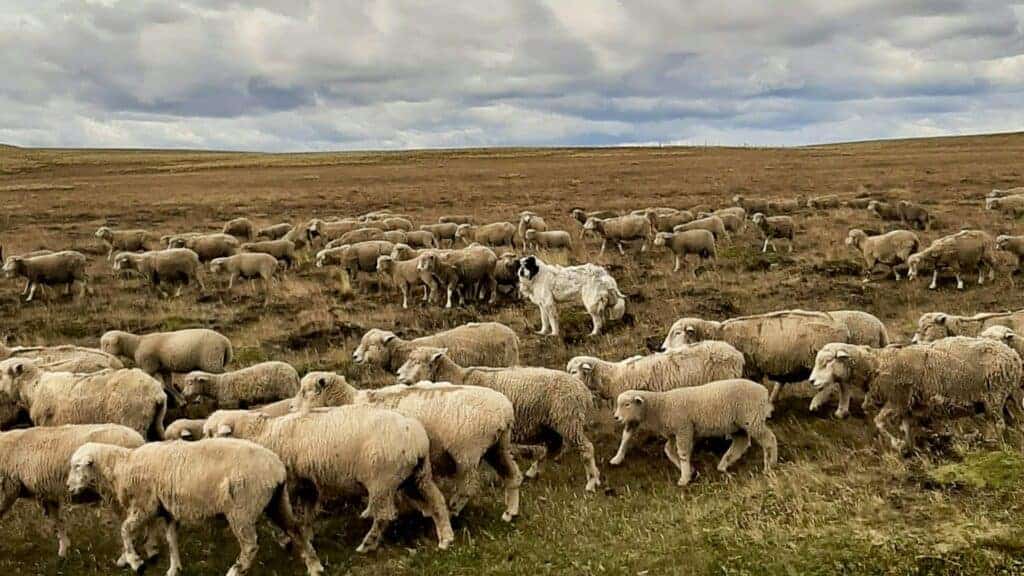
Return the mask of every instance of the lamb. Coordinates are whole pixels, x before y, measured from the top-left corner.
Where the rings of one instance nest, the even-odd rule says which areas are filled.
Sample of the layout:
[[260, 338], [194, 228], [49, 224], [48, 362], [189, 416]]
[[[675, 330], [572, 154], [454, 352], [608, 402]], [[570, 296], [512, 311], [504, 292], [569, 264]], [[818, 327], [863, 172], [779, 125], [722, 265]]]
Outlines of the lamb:
[[962, 290], [964, 285], [961, 275], [963, 271], [975, 268], [978, 272], [978, 284], [984, 284], [984, 269], [988, 267], [989, 279], [994, 281], [996, 261], [995, 253], [996, 247], [995, 242], [989, 234], [980, 230], [966, 230], [937, 239], [927, 248], [911, 255], [907, 261], [909, 268], [908, 279], [913, 280], [918, 274], [923, 265], [931, 265], [933, 269], [933, 277], [929, 289], [937, 288], [939, 270], [950, 270], [957, 280], [957, 289]]
[[617, 397], [614, 419], [624, 425], [620, 447], [609, 463], [616, 466], [624, 461], [632, 436], [637, 429], [645, 429], [666, 438], [665, 454], [680, 471], [678, 486], [687, 486], [692, 478], [691, 454], [698, 438], [732, 436], [732, 443], [718, 464], [718, 470], [723, 473], [744, 455], [753, 440], [762, 448], [765, 474], [770, 474], [778, 459], [777, 439], [766, 423], [772, 412], [772, 404], [765, 389], [757, 383], [742, 378], [712, 382], [698, 386], [661, 392], [628, 389]]
[[184, 376], [181, 383], [181, 395], [187, 401], [202, 398], [211, 398], [219, 409], [247, 408], [280, 400], [294, 396], [298, 392], [300, 379], [297, 371], [286, 362], [270, 361], [253, 365], [242, 369], [218, 374], [201, 371], [193, 371]]
[[900, 215], [900, 220], [906, 224], [909, 224], [922, 230], [929, 230], [931, 223], [931, 217], [928, 211], [920, 205], [903, 200], [898, 202], [896, 207]]
[[788, 251], [792, 253], [796, 226], [794, 220], [789, 216], [766, 216], [761, 212], [753, 214], [752, 221], [761, 232], [765, 239], [762, 252], [767, 252], [768, 247], [771, 246], [773, 251], [777, 251], [773, 239], [788, 239]]
[[284, 239], [272, 240], [246, 243], [241, 245], [240, 249], [242, 253], [256, 253], [267, 254], [274, 257], [277, 260], [285, 264], [287, 268], [293, 268], [298, 259], [297, 248], [294, 242]]
[[275, 418], [247, 411], [218, 411], [208, 418], [203, 430], [206, 436], [228, 436], [249, 440], [269, 449], [278, 455], [287, 467], [292, 483], [300, 483], [313, 489], [310, 495], [295, 503], [305, 534], [312, 534], [312, 521], [321, 499], [353, 492], [354, 487], [363, 487], [368, 493], [368, 504], [360, 517], [373, 519], [373, 524], [357, 549], [359, 553], [369, 552], [377, 547], [389, 524], [398, 514], [396, 500], [400, 491], [416, 492], [412, 500], [424, 515], [433, 519], [440, 549], [446, 549], [454, 539], [445, 499], [433, 481], [428, 434], [420, 422], [397, 412], [366, 405], [347, 405], [324, 410], [309, 410]]
[[180, 296], [181, 292], [185, 286], [193, 282], [197, 283], [201, 292], [206, 290], [202, 277], [202, 265], [198, 255], [190, 249], [167, 249], [137, 254], [122, 252], [115, 256], [113, 267], [115, 271], [135, 270], [151, 283], [152, 288], [165, 295], [162, 285], [166, 283], [178, 285], [175, 296]]
[[347, 245], [335, 248], [321, 250], [316, 256], [316, 266], [320, 268], [332, 264], [337, 265], [347, 272], [349, 278], [356, 279], [360, 272], [369, 273], [377, 273], [377, 263], [380, 256], [385, 255], [390, 255], [395, 245], [386, 241], [379, 240], [363, 242], [352, 245]]
[[906, 262], [910, 255], [920, 249], [920, 240], [914, 232], [907, 230], [897, 230], [884, 234], [869, 237], [863, 230], [851, 228], [845, 241], [846, 245], [854, 247], [863, 256], [865, 263], [866, 282], [874, 269], [879, 264], [889, 266], [896, 280], [900, 281], [900, 276], [897, 266]]
[[584, 225], [583, 230], [595, 233], [602, 238], [601, 254], [603, 255], [609, 242], [614, 243], [618, 248], [620, 254], [624, 254], [622, 243], [632, 241], [642, 241], [641, 252], [647, 251], [649, 241], [654, 237], [654, 230], [650, 220], [646, 216], [634, 215], [628, 215], [605, 219], [593, 217], [589, 218]]
[[472, 224], [474, 220], [472, 216], [464, 215], [446, 215], [438, 218], [438, 223], [443, 224], [456, 224], [454, 225]]
[[498, 368], [474, 367], [466, 368], [454, 363], [443, 348], [422, 347], [413, 350], [398, 371], [398, 384], [412, 384], [425, 380], [433, 382], [447, 382], [462, 386], [481, 386], [500, 392], [510, 399], [515, 409], [515, 425], [512, 440], [519, 444], [546, 443], [533, 449], [534, 462], [526, 473], [526, 478], [534, 478], [540, 471], [542, 461], [550, 451], [554, 453], [560, 452], [564, 444], [568, 444], [580, 453], [585, 465], [587, 478], [586, 491], [594, 491], [600, 484], [600, 474], [595, 462], [593, 445], [586, 435], [585, 429], [594, 408], [591, 394], [580, 380], [564, 372], [542, 368], [524, 367]]
[[573, 208], [570, 213], [574, 220], [578, 222], [580, 226], [579, 236], [582, 240], [587, 231], [584, 227], [585, 223], [589, 218], [608, 219], [618, 217], [619, 215], [616, 211], [610, 210], [600, 210], [587, 212], [580, 208]]
[[877, 200], [872, 200], [868, 203], [867, 210], [879, 218], [886, 221], [901, 221], [901, 215], [897, 206], [889, 203]]
[[549, 250], [560, 249], [572, 250], [572, 241], [571, 236], [568, 232], [559, 230], [545, 231], [542, 232], [535, 229], [529, 229], [525, 231], [524, 243], [526, 247], [531, 247], [535, 250], [544, 249]]
[[256, 522], [265, 514], [286, 533], [297, 546], [311, 576], [322, 575], [323, 569], [309, 540], [302, 532], [293, 515], [286, 485], [286, 468], [279, 458], [267, 448], [234, 439], [212, 439], [201, 442], [168, 442], [147, 444], [135, 449], [87, 442], [71, 455], [67, 489], [75, 499], [98, 493], [113, 494], [119, 506], [127, 512], [120, 529], [125, 561], [135, 571], [140, 570], [144, 561], [135, 550], [134, 539], [138, 531], [160, 518], [166, 522], [166, 537], [170, 560], [167, 576], [176, 576], [182, 570], [176, 529], [180, 522], [201, 523], [222, 516], [226, 518], [240, 545], [240, 554], [228, 573], [232, 576], [248, 573], [258, 551]]
[[463, 224], [458, 225], [455, 236], [456, 240], [460, 241], [468, 245], [475, 241], [487, 246], [506, 246], [515, 247], [514, 240], [516, 233], [516, 227], [508, 222], [496, 222], [489, 224], [478, 226]]
[[688, 210], [682, 210], [667, 214], [660, 214], [655, 211], [643, 211], [641, 215], [645, 216], [650, 220], [651, 224], [656, 232], [671, 232], [675, 227], [692, 222], [695, 219], [693, 213]]
[[403, 309], [407, 309], [409, 294], [421, 285], [425, 288], [424, 301], [437, 291], [433, 276], [429, 270], [420, 270], [421, 256], [407, 261], [399, 261], [388, 255], [378, 256], [377, 270], [381, 275], [390, 278], [392, 284], [401, 292]]
[[580, 356], [570, 359], [565, 370], [582, 381], [601, 398], [613, 400], [626, 390], [645, 390], [662, 391], [705, 384], [712, 381], [739, 378], [743, 375], [744, 356], [729, 344], [717, 341], [705, 341], [671, 351], [642, 357], [635, 357], [617, 362], [611, 362], [588, 356]]
[[208, 234], [187, 238], [178, 238], [170, 241], [168, 248], [186, 248], [196, 252], [201, 262], [205, 263], [217, 258], [231, 256], [238, 252], [240, 245], [239, 240], [233, 236], [225, 234]]
[[61, 509], [68, 499], [65, 483], [68, 475], [68, 463], [72, 455], [80, 446], [90, 442], [102, 443], [134, 448], [142, 445], [145, 441], [138, 433], [127, 427], [115, 424], [89, 424], [31, 428], [0, 433], [0, 520], [6, 514], [20, 497], [31, 498], [37, 501], [45, 517], [53, 523], [58, 539], [58, 556], [65, 559], [70, 544]]
[[[423, 424], [430, 441], [432, 466], [435, 473], [451, 466], [447, 462], [454, 463], [454, 487], [445, 494], [452, 516], [458, 516], [476, 489], [480, 460], [484, 459], [492, 466], [504, 483], [506, 509], [501, 518], [508, 523], [518, 515], [521, 474], [512, 454], [512, 433], [515, 421], [513, 405], [509, 399], [498, 391], [476, 386], [456, 386], [446, 383], [421, 382], [410, 386], [398, 385], [358, 392], [352, 388], [349, 393], [356, 403], [390, 409], [417, 420]], [[297, 411], [308, 410], [311, 405], [323, 405], [322, 390], [329, 383], [323, 378], [304, 378]], [[472, 410], [472, 417], [466, 418], [466, 410]]]
[[995, 326], [1004, 326], [1016, 332], [1024, 332], [1024, 309], [1013, 312], [983, 313], [969, 317], [935, 312], [923, 314], [919, 319], [917, 329], [912, 341], [924, 343], [955, 336], [964, 336], [977, 337], [986, 329]]
[[729, 343], [744, 355], [744, 376], [753, 380], [773, 380], [777, 383], [772, 390], [770, 401], [774, 402], [784, 384], [804, 381], [812, 370], [817, 352], [826, 344], [833, 342], [849, 342], [851, 335], [844, 322], [824, 313], [799, 310], [786, 310], [766, 314], [733, 318], [722, 322], [707, 321], [696, 318], [684, 318], [676, 321], [670, 329], [662, 346], [665, 351], [677, 349], [703, 340], [719, 340]]
[[107, 331], [101, 338], [101, 349], [109, 354], [132, 359], [138, 368], [161, 379], [165, 389], [180, 406], [184, 402], [172, 383], [172, 373], [185, 373], [196, 370], [222, 374], [234, 356], [231, 342], [224, 336], [210, 329], [185, 329], [171, 332], [154, 332], [143, 336], [121, 331]]
[[986, 200], [986, 209], [998, 211], [1014, 218], [1018, 218], [1024, 214], [1024, 194], [1015, 194], [1002, 197], [991, 197]]
[[69, 250], [53, 253], [27, 257], [23, 256], [11, 256], [3, 264], [2, 269], [6, 277], [11, 278], [18, 276], [25, 278], [27, 282], [26, 287], [28, 293], [25, 301], [29, 302], [33, 299], [36, 289], [41, 286], [66, 285], [66, 292], [70, 294], [75, 283], [79, 282], [79, 290], [78, 297], [83, 297], [87, 291], [88, 276], [86, 271], [87, 261], [85, 255], [76, 251]]
[[[493, 251], [485, 246], [472, 245], [466, 248], [445, 253], [429, 252], [423, 255], [418, 266], [420, 271], [430, 272], [439, 286], [445, 287], [447, 295], [446, 308], [452, 308], [452, 296], [459, 287], [469, 291], [469, 295], [477, 295], [479, 290], [488, 293], [492, 304], [497, 300], [497, 283], [494, 277], [494, 269], [498, 259]], [[462, 293], [464, 301], [467, 293]]]
[[699, 212], [697, 217], [701, 219], [707, 218], [711, 216], [716, 216], [721, 219], [725, 227], [726, 232], [730, 234], [741, 234], [745, 232], [746, 228], [746, 211], [741, 207], [736, 206], [717, 210], [710, 212]]
[[405, 341], [391, 332], [378, 329], [371, 329], [365, 333], [353, 354], [355, 364], [376, 366], [393, 373], [408, 359], [410, 353], [417, 348], [424, 347], [445, 348], [448, 352], [448, 356], [459, 365], [468, 366], [507, 367], [519, 365], [519, 339], [511, 328], [495, 322], [467, 324], [432, 335]]
[[281, 223], [260, 228], [256, 233], [256, 238], [262, 238], [268, 240], [278, 240], [284, 238], [295, 229], [293, 225], [289, 223]]
[[205, 423], [205, 419], [176, 419], [165, 427], [164, 440], [174, 440], [197, 441], [203, 438], [203, 426]]
[[818, 210], [839, 208], [840, 204], [840, 200], [838, 196], [834, 194], [819, 196], [808, 199], [807, 203], [807, 207], [811, 209], [818, 209]]
[[[1004, 344], [993, 340], [955, 336], [934, 343], [875, 349], [847, 344], [830, 344], [820, 349], [811, 378], [811, 386], [818, 389], [838, 383], [863, 387], [868, 391], [863, 404], [868, 407], [878, 400], [884, 401], [884, 406], [874, 419], [875, 425], [896, 450], [913, 449], [913, 429], [916, 420], [931, 413], [939, 406], [973, 410], [980, 404], [1000, 433], [1005, 427], [1003, 413], [1014, 393], [1019, 393], [1023, 370], [1019, 356]], [[904, 438], [900, 441], [887, 430], [886, 423], [891, 416], [900, 419]]]
[[[686, 256], [693, 253], [699, 257], [699, 266], [709, 262], [713, 265], [717, 258], [717, 254], [714, 234], [707, 230], [688, 230], [676, 233], [669, 233], [659, 232], [654, 239], [654, 245], [658, 247], [667, 247], [673, 252], [675, 264], [672, 272], [678, 272], [682, 264], [686, 263]], [[692, 276], [696, 279], [696, 266], [691, 269]]]
[[403, 243], [415, 248], [439, 248], [439, 241], [431, 231], [422, 229], [408, 231], [404, 233], [405, 241]]
[[280, 263], [273, 255], [262, 253], [241, 253], [229, 257], [217, 258], [210, 262], [211, 273], [216, 276], [229, 275], [228, 291], [232, 289], [236, 280], [240, 278], [247, 279], [259, 279], [263, 285], [265, 304], [269, 301], [271, 283]]
[[254, 237], [254, 224], [247, 218], [241, 217], [229, 221], [224, 224], [222, 231], [223, 234], [229, 235], [234, 237], [241, 241], [251, 241]]
[[100, 228], [95, 232], [95, 237], [102, 241], [108, 248], [107, 261], [111, 260], [116, 251], [135, 252], [146, 251], [150, 236], [149, 232], [141, 229], [121, 230], [114, 230], [105, 226]]
[[445, 240], [449, 241], [449, 245], [455, 245], [458, 224], [452, 223], [439, 223], [435, 224], [421, 225], [419, 230], [431, 233], [438, 241]]
[[723, 220], [718, 216], [712, 215], [707, 217], [695, 220], [688, 223], [676, 226], [671, 230], [675, 233], [696, 230], [706, 230], [712, 232], [716, 240], [724, 239], [728, 240], [730, 237]]
[[86, 424], [115, 423], [124, 425], [151, 439], [158, 440], [163, 438], [163, 420], [167, 407], [167, 397], [158, 381], [138, 369], [107, 370], [89, 374], [47, 371], [31, 359], [14, 358], [0, 362], [0, 396], [4, 395], [21, 409], [26, 411], [34, 426], [58, 426], [64, 424]]
[[592, 336], [600, 335], [606, 320], [619, 321], [625, 314], [626, 297], [619, 289], [615, 280], [604, 268], [591, 264], [566, 267], [548, 264], [533, 255], [521, 259], [518, 273], [520, 293], [538, 306], [542, 325], [539, 334], [559, 335], [559, 317], [557, 304], [567, 302], [579, 298], [590, 316], [593, 324]]
[[548, 231], [548, 226], [546, 222], [542, 217], [530, 212], [525, 212], [521, 214], [517, 229], [517, 236], [523, 244], [523, 248], [526, 249], [528, 245], [526, 237], [527, 232], [531, 230], [542, 233]]
[[0, 360], [5, 360], [11, 358], [24, 358], [31, 359], [47, 371], [60, 372], [87, 373], [110, 369], [116, 370], [124, 368], [123, 363], [117, 358], [98, 349], [69, 345], [26, 347], [18, 347], [10, 348], [0, 342]]
[[761, 212], [764, 213], [769, 211], [769, 201], [764, 199], [754, 199], [746, 198], [741, 195], [734, 195], [732, 199], [733, 203], [738, 206], [743, 208], [746, 212], [751, 213]]

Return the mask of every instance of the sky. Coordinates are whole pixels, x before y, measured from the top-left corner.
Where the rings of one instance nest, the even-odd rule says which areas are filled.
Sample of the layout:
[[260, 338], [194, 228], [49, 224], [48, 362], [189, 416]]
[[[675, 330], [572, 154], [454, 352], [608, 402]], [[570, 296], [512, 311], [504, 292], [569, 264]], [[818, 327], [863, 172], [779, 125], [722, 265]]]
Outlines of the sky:
[[0, 0], [0, 142], [23, 146], [184, 148], [285, 151], [523, 146], [676, 144], [791, 145], [870, 139], [1024, 130], [1024, 3], [989, 0], [660, 0], [429, 0], [186, 0]]

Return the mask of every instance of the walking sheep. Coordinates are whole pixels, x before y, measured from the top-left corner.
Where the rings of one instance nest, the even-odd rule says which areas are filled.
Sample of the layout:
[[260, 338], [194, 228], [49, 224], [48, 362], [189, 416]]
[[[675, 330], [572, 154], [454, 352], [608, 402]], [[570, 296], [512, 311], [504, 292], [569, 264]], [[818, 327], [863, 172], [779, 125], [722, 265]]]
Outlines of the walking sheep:
[[[889, 337], [884, 323], [874, 315], [862, 311], [850, 310], [839, 310], [824, 313], [846, 328], [850, 335], [846, 343], [867, 346], [874, 348], [883, 348], [889, 345]], [[809, 408], [813, 413], [830, 400], [833, 395], [838, 392], [839, 398], [838, 406], [834, 414], [836, 418], [842, 419], [848, 416], [852, 390], [848, 387], [841, 384], [838, 386], [828, 387], [818, 392], [813, 398]]]
[[136, 254], [124, 252], [115, 255], [113, 266], [114, 271], [135, 270], [151, 283], [152, 288], [165, 295], [162, 287], [163, 283], [178, 284], [175, 296], [180, 296], [181, 292], [185, 286], [193, 282], [197, 283], [201, 292], [206, 289], [202, 279], [202, 265], [198, 256], [195, 252], [189, 249], [167, 249]]
[[995, 255], [996, 247], [994, 239], [984, 231], [976, 230], [966, 230], [934, 240], [928, 248], [911, 255], [907, 261], [909, 268], [908, 279], [913, 280], [925, 265], [930, 265], [933, 270], [933, 277], [929, 289], [936, 290], [939, 271], [949, 271], [956, 277], [958, 291], [964, 288], [962, 273], [968, 270], [975, 269], [978, 273], [978, 285], [984, 284], [984, 271], [987, 267], [990, 280], [994, 280], [996, 261]]
[[452, 361], [465, 366], [509, 367], [519, 364], [519, 341], [514, 331], [503, 324], [492, 322], [480, 323], [470, 323], [432, 335], [410, 340], [403, 340], [390, 331], [371, 329], [365, 333], [353, 354], [353, 360], [356, 364], [376, 366], [393, 373], [406, 361], [413, 350], [420, 347], [446, 348]]
[[399, 290], [402, 296], [402, 309], [408, 309], [409, 295], [419, 286], [424, 286], [424, 302], [428, 301], [431, 296], [436, 293], [437, 289], [432, 273], [428, 270], [420, 270], [421, 256], [409, 260], [401, 261], [395, 260], [391, 255], [383, 255], [378, 258], [377, 269], [381, 276], [389, 279], [391, 284]]
[[70, 345], [26, 347], [20, 346], [11, 348], [0, 342], [0, 360], [5, 360], [11, 358], [24, 358], [33, 360], [40, 367], [48, 371], [59, 372], [87, 373], [110, 369], [116, 370], [124, 368], [123, 363], [114, 356], [97, 349]]
[[604, 219], [593, 217], [589, 218], [583, 226], [583, 230], [598, 235], [602, 240], [602, 244], [600, 254], [603, 255], [609, 242], [613, 243], [618, 249], [620, 253], [624, 255], [623, 242], [642, 241], [641, 252], [647, 251], [648, 243], [653, 239], [654, 229], [649, 219], [642, 215], [628, 215]]
[[885, 202], [877, 200], [872, 200], [868, 203], [867, 210], [879, 218], [885, 221], [900, 221], [902, 218], [898, 206]]
[[[698, 266], [709, 262], [713, 264], [717, 257], [715, 238], [714, 234], [707, 230], [689, 230], [676, 233], [669, 233], [659, 232], [654, 239], [654, 246], [659, 247], [666, 247], [673, 252], [675, 265], [672, 272], [678, 272], [682, 264], [685, 264], [687, 255], [694, 254], [699, 258]], [[692, 277], [696, 278], [696, 267], [692, 267], [691, 271]]]
[[788, 252], [792, 253], [796, 226], [792, 217], [788, 216], [767, 216], [761, 212], [753, 214], [752, 221], [764, 237], [765, 241], [762, 249], [762, 253], [767, 252], [769, 245], [775, 253], [777, 250], [773, 241], [775, 239], [784, 239], [788, 240]]
[[715, 215], [712, 215], [673, 227], [672, 232], [677, 233], [695, 230], [706, 230], [712, 232], [716, 240], [729, 240], [730, 237], [722, 218]]
[[83, 297], [87, 290], [88, 276], [86, 271], [87, 261], [86, 257], [79, 252], [69, 250], [60, 252], [30, 256], [11, 256], [3, 264], [2, 269], [6, 277], [11, 278], [18, 276], [25, 278], [27, 282], [26, 287], [27, 292], [26, 302], [32, 301], [36, 290], [39, 286], [65, 285], [66, 293], [70, 294], [75, 283], [79, 283], [78, 297]]
[[987, 199], [985, 205], [986, 209], [1000, 212], [1013, 218], [1018, 218], [1024, 214], [1024, 194], [1016, 194], [1000, 197], [991, 197]]
[[545, 231], [539, 231], [535, 229], [529, 229], [525, 231], [524, 242], [527, 249], [542, 250], [552, 250], [559, 249], [572, 250], [572, 245], [571, 235], [568, 232], [559, 230]]
[[291, 223], [280, 223], [278, 224], [272, 225], [259, 229], [256, 233], [256, 238], [260, 238], [268, 240], [278, 240], [284, 238], [295, 229]]
[[926, 313], [919, 318], [916, 332], [913, 338], [914, 342], [929, 342], [953, 336], [967, 336], [974, 337], [979, 336], [982, 331], [993, 326], [1005, 326], [1017, 332], [1024, 332], [1024, 309], [1012, 312], [982, 313], [970, 317], [936, 312]]
[[920, 248], [920, 240], [914, 232], [907, 230], [897, 230], [884, 234], [869, 237], [862, 229], [851, 229], [845, 241], [846, 245], [854, 247], [864, 257], [866, 282], [877, 264], [889, 266], [896, 280], [900, 281], [900, 274], [896, 267], [906, 262], [910, 256]]
[[232, 256], [239, 251], [240, 243], [236, 237], [226, 234], [206, 234], [193, 237], [175, 238], [169, 242], [168, 248], [186, 248], [195, 252], [201, 262], [205, 263], [217, 258]]
[[249, 242], [241, 245], [240, 249], [242, 253], [257, 253], [266, 254], [272, 256], [277, 260], [285, 264], [286, 268], [293, 268], [298, 260], [298, 249], [293, 241], [285, 239], [280, 239], [276, 240], [269, 240], [257, 242]]
[[928, 211], [923, 207], [917, 204], [904, 200], [897, 203], [896, 208], [900, 216], [900, 219], [903, 223], [911, 225], [922, 230], [929, 230], [931, 223], [931, 217]]
[[467, 246], [475, 242], [488, 246], [507, 246], [515, 248], [514, 239], [517, 231], [516, 226], [508, 222], [497, 222], [489, 224], [477, 226], [469, 224], [459, 224], [456, 231], [455, 239], [462, 242]]
[[114, 230], [105, 226], [100, 228], [95, 232], [95, 237], [102, 241], [108, 247], [107, 260], [111, 260], [116, 251], [133, 252], [147, 251], [147, 245], [150, 240], [150, 232], [141, 229], [121, 230]]
[[300, 380], [297, 371], [287, 363], [275, 361], [268, 361], [237, 370], [218, 374], [201, 371], [193, 371], [185, 375], [181, 382], [181, 394], [185, 401], [203, 398], [211, 398], [218, 409], [248, 408], [292, 397], [298, 392]]
[[262, 285], [265, 306], [269, 301], [271, 288], [271, 283], [278, 268], [279, 262], [274, 256], [263, 253], [242, 253], [231, 256], [213, 259], [210, 263], [211, 274], [218, 276], [229, 275], [227, 290], [230, 291], [239, 278], [246, 279], [259, 280]]

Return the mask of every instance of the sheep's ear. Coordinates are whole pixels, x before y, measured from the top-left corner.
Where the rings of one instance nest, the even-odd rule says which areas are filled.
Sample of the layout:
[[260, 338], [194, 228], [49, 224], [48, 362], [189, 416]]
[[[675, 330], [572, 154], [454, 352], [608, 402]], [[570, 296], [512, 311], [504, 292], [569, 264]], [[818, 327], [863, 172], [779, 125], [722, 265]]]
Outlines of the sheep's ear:
[[936, 323], [941, 325], [945, 325], [948, 318], [946, 314], [940, 314], [936, 316]]
[[217, 429], [217, 436], [229, 436], [232, 434], [233, 430], [231, 426], [227, 424], [221, 424]]
[[397, 337], [394, 333], [389, 333], [384, 337], [382, 342], [385, 344], [389, 343], [391, 341], [396, 339]]
[[8, 375], [13, 378], [19, 376], [24, 373], [24, 364], [21, 362], [15, 362], [8, 366], [7, 371]]
[[328, 386], [327, 378], [322, 376], [317, 379], [315, 383], [317, 392], [324, 390]]
[[643, 405], [644, 401], [642, 396], [637, 395], [632, 398], [632, 403], [638, 406], [639, 406]]
[[192, 434], [191, 431], [187, 430], [183, 430], [180, 434], [180, 439], [192, 438]]
[[443, 348], [433, 354], [430, 359], [431, 363], [435, 363], [439, 361], [443, 356], [447, 354], [448, 350], [447, 348]]
[[847, 359], [850, 357], [848, 352], [844, 350], [839, 350], [838, 352], [837, 350], [835, 357], [840, 360]]

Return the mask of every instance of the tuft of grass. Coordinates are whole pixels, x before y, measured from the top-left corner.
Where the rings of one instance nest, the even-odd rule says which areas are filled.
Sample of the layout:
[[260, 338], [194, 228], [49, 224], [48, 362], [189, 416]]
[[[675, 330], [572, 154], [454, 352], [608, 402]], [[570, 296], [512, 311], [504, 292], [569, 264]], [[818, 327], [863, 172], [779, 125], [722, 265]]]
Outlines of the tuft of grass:
[[961, 462], [937, 466], [927, 472], [928, 479], [938, 486], [964, 488], [1005, 490], [1019, 485], [1024, 474], [1024, 459], [1017, 453], [1006, 451], [993, 451], [991, 452], [975, 452], [967, 454]]

